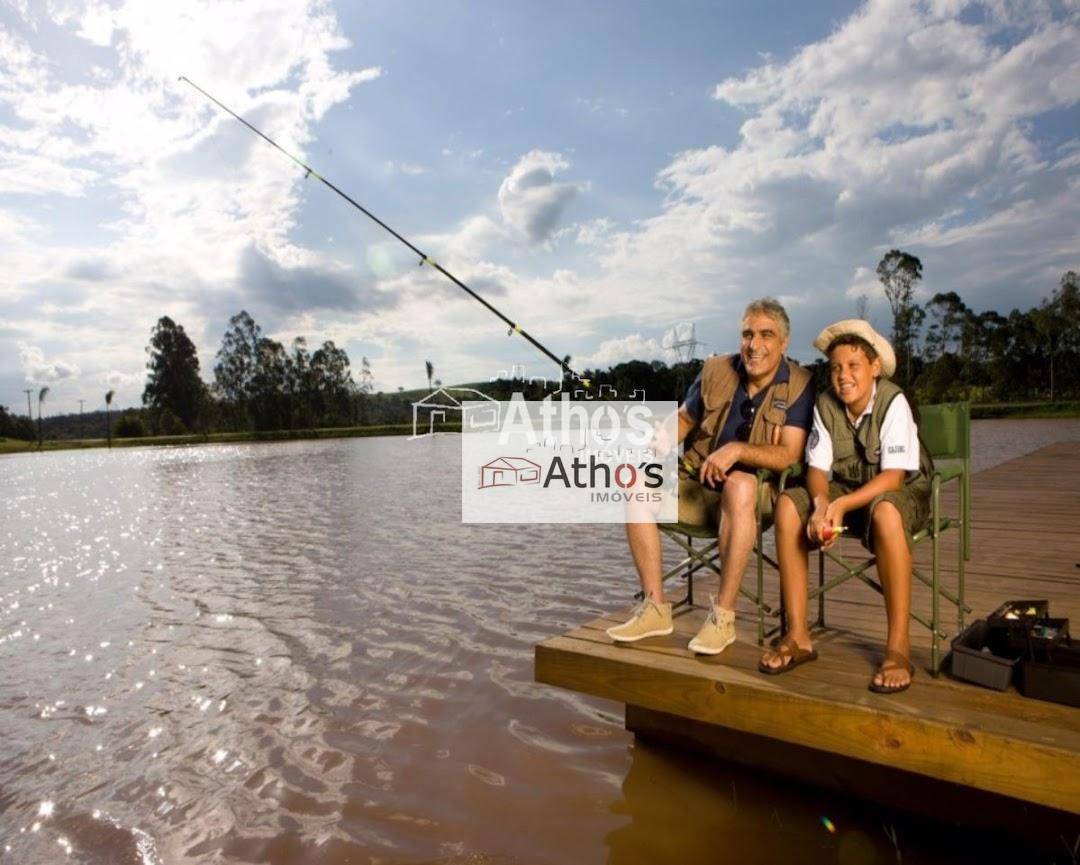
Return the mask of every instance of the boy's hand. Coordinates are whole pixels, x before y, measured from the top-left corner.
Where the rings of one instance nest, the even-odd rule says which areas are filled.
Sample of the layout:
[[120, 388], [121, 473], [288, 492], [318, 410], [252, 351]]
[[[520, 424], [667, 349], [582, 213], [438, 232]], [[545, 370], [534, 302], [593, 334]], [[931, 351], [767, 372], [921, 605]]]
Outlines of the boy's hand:
[[[844, 503], [845, 498], [841, 497], [829, 503], [824, 513], [823, 526], [821, 531], [822, 549], [828, 549], [836, 542], [842, 531], [847, 510]], [[838, 531], [834, 529], [840, 527]]]
[[817, 545], [823, 545], [825, 542], [824, 532], [826, 527], [830, 525], [826, 518], [826, 512], [827, 506], [817, 506], [807, 523], [807, 536], [811, 543]]

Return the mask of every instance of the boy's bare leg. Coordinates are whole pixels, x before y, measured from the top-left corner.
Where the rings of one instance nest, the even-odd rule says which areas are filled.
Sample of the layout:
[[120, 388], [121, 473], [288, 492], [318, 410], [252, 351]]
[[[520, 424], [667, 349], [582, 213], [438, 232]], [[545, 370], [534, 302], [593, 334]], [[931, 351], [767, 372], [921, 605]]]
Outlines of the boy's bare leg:
[[[900, 512], [892, 503], [885, 501], [878, 504], [873, 510], [872, 525], [877, 566], [883, 589], [887, 618], [887, 634], [886, 649], [895, 651], [910, 659], [910, 606], [912, 571], [912, 557], [906, 541], [906, 533]], [[910, 681], [910, 671], [901, 667], [892, 665], [875, 675], [874, 681], [886, 687], [900, 687]]]
[[[813, 647], [807, 624], [807, 593], [809, 544], [806, 535], [806, 523], [801, 519], [793, 502], [786, 496], [781, 495], [777, 500], [775, 520], [775, 536], [782, 591], [787, 621], [787, 635], [801, 648], [809, 650]], [[778, 653], [770, 651], [765, 653], [761, 661], [771, 668], [777, 668], [783, 665], [783, 659]]]
[[724, 480], [720, 507], [719, 552], [721, 559], [721, 577], [717, 605], [722, 609], [733, 610], [737, 600], [739, 589], [756, 538], [755, 499], [757, 492], [757, 479], [755, 475], [740, 471], [731, 471]]

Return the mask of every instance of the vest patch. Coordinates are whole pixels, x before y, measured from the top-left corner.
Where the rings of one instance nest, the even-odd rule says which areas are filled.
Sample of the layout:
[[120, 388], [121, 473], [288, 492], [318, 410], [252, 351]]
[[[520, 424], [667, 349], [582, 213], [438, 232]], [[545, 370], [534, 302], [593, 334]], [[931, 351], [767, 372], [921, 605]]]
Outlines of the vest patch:
[[788, 406], [787, 401], [782, 399], [775, 399], [773, 402], [773, 408], [779, 410], [786, 410]]

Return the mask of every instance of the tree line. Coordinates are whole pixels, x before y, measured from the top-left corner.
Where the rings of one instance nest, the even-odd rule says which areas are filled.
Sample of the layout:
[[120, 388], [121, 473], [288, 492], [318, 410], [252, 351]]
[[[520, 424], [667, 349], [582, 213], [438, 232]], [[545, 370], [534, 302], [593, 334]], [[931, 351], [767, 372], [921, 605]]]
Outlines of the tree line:
[[[297, 336], [288, 347], [268, 337], [245, 310], [231, 318], [215, 359], [212, 383], [204, 383], [195, 346], [181, 325], [164, 315], [151, 331], [142, 410], [126, 410], [114, 422], [108, 410], [113, 391], [106, 394], [105, 433], [123, 436], [241, 430], [288, 430], [342, 426], [410, 423], [417, 392], [373, 393], [373, 372], [366, 356], [355, 381], [347, 353], [328, 339], [312, 352], [303, 337]], [[893, 248], [880, 261], [876, 272], [892, 315], [890, 335], [898, 358], [895, 379], [922, 403], [962, 400], [983, 403], [1080, 399], [1080, 282], [1075, 271], [1064, 272], [1056, 288], [1037, 306], [1004, 314], [991, 310], [976, 312], [954, 291], [938, 293], [921, 305], [914, 300], [924, 271], [918, 257]], [[702, 363], [701, 359], [669, 366], [663, 362], [632, 360], [603, 369], [585, 369], [582, 376], [592, 381], [590, 396], [628, 399], [644, 393], [651, 400], [681, 400]], [[42, 407], [49, 388], [39, 391], [37, 424], [0, 406], [0, 437], [32, 440], [43, 436]], [[50, 438], [100, 436], [100, 412], [85, 417], [70, 415], [43, 421]], [[522, 389], [531, 400], [544, 397], [551, 389], [518, 381], [500, 380], [468, 385], [501, 400]], [[821, 357], [808, 363], [821, 387], [828, 387], [827, 365]], [[429, 388], [439, 386], [431, 361], [424, 361]], [[856, 315], [866, 318], [867, 297], [856, 304]]]

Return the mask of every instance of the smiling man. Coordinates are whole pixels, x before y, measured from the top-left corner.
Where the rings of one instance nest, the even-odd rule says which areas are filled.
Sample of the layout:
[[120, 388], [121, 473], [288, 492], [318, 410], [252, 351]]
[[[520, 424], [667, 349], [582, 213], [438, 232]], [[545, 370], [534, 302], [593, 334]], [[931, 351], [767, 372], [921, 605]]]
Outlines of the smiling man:
[[[809, 373], [785, 357], [790, 333], [789, 319], [782, 305], [768, 297], [748, 304], [741, 321], [741, 349], [738, 354], [710, 357], [688, 391], [677, 418], [679, 443], [687, 442], [679, 491], [679, 521], [700, 526], [717, 525], [721, 566], [721, 589], [702, 628], [688, 646], [699, 654], [718, 654], [735, 640], [734, 606], [755, 538], [756, 471], [762, 467], [779, 472], [801, 458], [813, 415], [814, 393]], [[673, 632], [671, 605], [664, 600], [660, 535], [654, 521], [626, 522], [629, 543], [645, 598], [627, 622], [606, 631], [616, 642], [629, 642]], [[762, 510], [770, 514], [776, 497], [776, 488], [768, 483], [762, 487]]]

